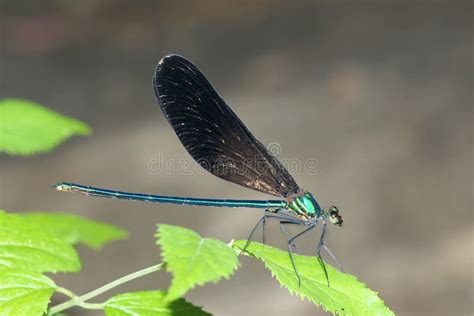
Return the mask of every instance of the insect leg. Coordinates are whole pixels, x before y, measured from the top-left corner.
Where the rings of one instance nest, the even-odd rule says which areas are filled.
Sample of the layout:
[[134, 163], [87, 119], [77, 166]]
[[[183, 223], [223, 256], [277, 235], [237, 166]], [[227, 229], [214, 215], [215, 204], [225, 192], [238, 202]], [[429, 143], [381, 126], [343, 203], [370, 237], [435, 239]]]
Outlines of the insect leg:
[[339, 269], [343, 272], [344, 272], [343, 266], [342, 266], [337, 258], [323, 242], [322, 248], [323, 248], [331, 257], [337, 265]]
[[324, 239], [326, 231], [326, 223], [324, 223], [322, 227], [322, 231], [320, 239], [318, 244], [317, 251], [318, 260], [320, 264], [323, 269], [327, 282], [328, 287], [330, 286], [329, 281], [329, 279], [326, 267], [320, 253], [321, 251], [321, 249], [324, 244]]
[[[290, 238], [288, 233], [285, 227], [285, 224], [295, 224], [297, 223], [289, 222], [280, 221], [280, 228], [286, 239], [287, 240], [291, 239]], [[291, 244], [292, 250], [296, 253], [297, 253], [297, 249], [295, 243], [293, 243]]]
[[294, 236], [288, 239], [287, 238], [287, 243], [288, 251], [293, 268], [298, 280], [298, 286], [301, 286], [301, 278], [297, 270], [296, 265], [294, 261], [292, 249], [291, 245], [292, 245], [295, 240], [303, 235], [312, 229], [313, 229], [317, 226], [313, 224], [314, 225], [310, 225], [310, 226]]
[[240, 256], [250, 244], [250, 243], [252, 240], [253, 235], [257, 229], [259, 224], [263, 222], [265, 222], [265, 218], [269, 215], [267, 215], [267, 211], [265, 209], [265, 215], [264, 213], [261, 219], [260, 217], [260, 219], [250, 233], [249, 238], [248, 236], [247, 241], [245, 244], [244, 249], [243, 247], [239, 254]]

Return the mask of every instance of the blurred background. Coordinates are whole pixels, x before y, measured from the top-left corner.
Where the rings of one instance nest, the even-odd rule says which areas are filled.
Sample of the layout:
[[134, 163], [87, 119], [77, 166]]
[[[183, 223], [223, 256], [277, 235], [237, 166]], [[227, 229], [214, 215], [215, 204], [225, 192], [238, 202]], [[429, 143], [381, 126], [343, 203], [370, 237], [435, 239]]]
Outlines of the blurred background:
[[[131, 235], [127, 241], [112, 243], [99, 252], [79, 247], [84, 266], [81, 273], [55, 276], [56, 283], [82, 294], [121, 276], [158, 262], [160, 258], [153, 236], [156, 222], [186, 226], [205, 236], [229, 240], [246, 238], [262, 212], [251, 209], [222, 209], [160, 205], [93, 198], [55, 192], [49, 186], [61, 180], [136, 192], [203, 197], [266, 199], [265, 195], [221, 180], [192, 167], [185, 173], [177, 162], [190, 158], [161, 113], [150, 84], [157, 61], [168, 53], [178, 53], [194, 61], [248, 127], [263, 143], [278, 143], [281, 159], [317, 160], [316, 173], [291, 170], [301, 187], [312, 191], [323, 207], [338, 204], [344, 218], [344, 227], [331, 227], [326, 241], [346, 269], [379, 293], [388, 306], [401, 315], [465, 315], [473, 313], [473, 96], [473, 6], [471, 1], [354, 2], [346, 1], [14, 1], [2, 0], [0, 12], [2, 46], [0, 59], [1, 97], [27, 98], [89, 123], [95, 130], [91, 138], [76, 138], [50, 153], [27, 158], [0, 156], [0, 207], [10, 211], [54, 210], [73, 213], [112, 223], [127, 229]], [[190, 291], [185, 298], [216, 315], [325, 315], [322, 310], [282, 289], [258, 261], [243, 257], [242, 266], [231, 279]], [[116, 292], [167, 288], [170, 277], [164, 271], [119, 287]], [[313, 255], [318, 235], [313, 233], [297, 244], [303, 253]], [[276, 223], [269, 227], [269, 243], [283, 248], [284, 242]], [[69, 315], [99, 315], [75, 309]]]

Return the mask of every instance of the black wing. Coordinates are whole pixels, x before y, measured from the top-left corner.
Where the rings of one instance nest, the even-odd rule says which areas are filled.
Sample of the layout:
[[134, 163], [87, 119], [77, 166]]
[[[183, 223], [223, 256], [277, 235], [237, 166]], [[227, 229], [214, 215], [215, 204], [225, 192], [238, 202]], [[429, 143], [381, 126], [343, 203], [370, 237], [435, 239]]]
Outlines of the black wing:
[[262, 192], [285, 197], [301, 191], [292, 177], [279, 161], [269, 153], [265, 146], [255, 138], [236, 115], [220, 97], [198, 68], [185, 58], [177, 55], [170, 55], [165, 57], [159, 62], [154, 77], [154, 89], [156, 97], [166, 117], [186, 149], [195, 160], [204, 168], [219, 178]]

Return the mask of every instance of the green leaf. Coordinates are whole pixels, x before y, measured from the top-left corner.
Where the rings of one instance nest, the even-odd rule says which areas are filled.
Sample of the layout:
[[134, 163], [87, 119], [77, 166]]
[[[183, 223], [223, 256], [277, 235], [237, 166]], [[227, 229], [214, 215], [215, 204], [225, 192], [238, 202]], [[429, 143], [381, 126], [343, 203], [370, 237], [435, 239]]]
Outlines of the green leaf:
[[0, 152], [4, 152], [11, 155], [31, 155], [35, 153], [48, 151], [57, 146], [62, 142], [74, 135], [88, 135], [92, 132], [88, 126], [78, 120], [61, 115], [34, 102], [26, 100], [14, 99], [5, 99], [0, 101]]
[[[298, 281], [289, 257], [287, 252], [255, 242], [253, 242], [246, 248], [246, 253], [261, 260], [283, 287], [287, 288], [292, 294], [295, 293], [301, 297], [306, 298], [317, 305], [322, 305], [325, 310], [334, 313], [342, 315], [394, 315], [394, 313], [385, 306], [383, 301], [377, 295], [377, 293], [369, 289], [355, 277], [341, 272], [326, 263], [330, 286], [328, 287], [326, 277], [317, 257], [294, 255], [294, 261], [301, 278], [301, 286], [298, 285]], [[233, 243], [233, 247], [239, 251], [244, 247], [246, 240], [240, 240]]]
[[197, 285], [202, 285], [208, 282], [215, 283], [223, 277], [228, 279], [238, 266], [238, 261], [237, 256], [234, 250], [224, 243], [218, 240], [207, 238], [202, 238], [196, 233], [191, 230], [185, 228], [160, 224], [157, 231], [158, 243], [162, 249], [162, 256], [168, 271], [173, 274], [172, 282], [167, 295], [167, 300], [170, 301], [179, 297]]
[[10, 214], [0, 211], [0, 267], [20, 269], [37, 272], [55, 272], [59, 271], [68, 272], [79, 271], [81, 265], [78, 255], [72, 246], [40, 226], [30, 222], [26, 219], [18, 215]]
[[99, 249], [105, 244], [111, 241], [123, 239], [128, 235], [126, 231], [109, 224], [97, 222], [74, 215], [70, 214], [34, 212], [35, 213], [21, 214], [31, 222], [39, 225], [49, 230], [63, 240], [71, 244], [81, 243], [94, 249]]
[[144, 291], [140, 292], [128, 293], [120, 294], [108, 300], [105, 304], [105, 312], [107, 316], [133, 316], [137, 315], [144, 316], [206, 316], [211, 315], [200, 308], [189, 303], [183, 299], [179, 299], [175, 301], [169, 302], [165, 300], [166, 293], [161, 291]]
[[48, 304], [52, 295], [56, 289], [55, 283], [47, 277], [35, 272], [23, 271], [16, 269], [6, 269], [0, 268], [0, 315], [41, 315], [46, 312]]

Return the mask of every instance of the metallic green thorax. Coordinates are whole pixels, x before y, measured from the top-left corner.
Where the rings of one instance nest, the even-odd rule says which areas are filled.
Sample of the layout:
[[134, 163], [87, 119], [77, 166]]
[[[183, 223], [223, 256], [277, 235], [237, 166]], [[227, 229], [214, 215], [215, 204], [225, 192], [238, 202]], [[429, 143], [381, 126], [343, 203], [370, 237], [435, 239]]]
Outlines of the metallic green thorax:
[[307, 192], [301, 195], [294, 198], [289, 204], [289, 208], [299, 215], [304, 217], [308, 217], [312, 218], [321, 214], [322, 211], [320, 206], [316, 200], [311, 193]]

